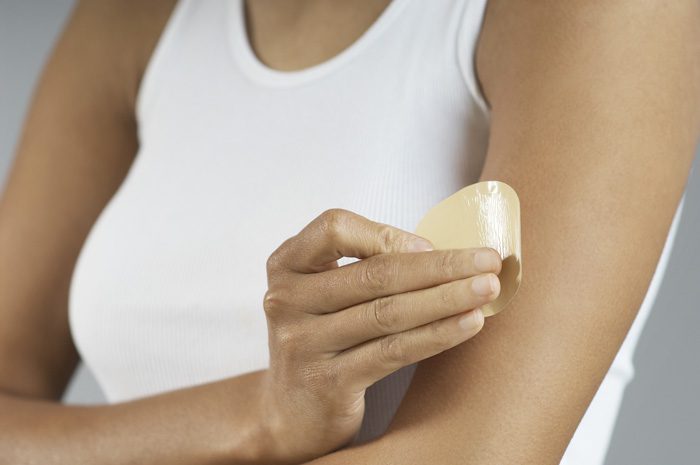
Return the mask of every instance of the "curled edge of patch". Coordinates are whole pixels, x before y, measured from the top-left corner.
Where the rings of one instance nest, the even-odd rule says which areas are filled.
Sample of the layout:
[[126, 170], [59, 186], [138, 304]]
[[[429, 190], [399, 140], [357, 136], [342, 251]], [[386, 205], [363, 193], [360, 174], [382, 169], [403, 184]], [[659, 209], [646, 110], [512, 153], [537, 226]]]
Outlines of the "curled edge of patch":
[[429, 210], [419, 223], [415, 233], [430, 240], [436, 249], [492, 247], [501, 255], [503, 265], [499, 277], [501, 289], [500, 295], [492, 302], [481, 306], [484, 316], [492, 316], [504, 309], [513, 298], [519, 289], [522, 277], [520, 206], [519, 199], [514, 189], [506, 183], [498, 181], [483, 181], [465, 187], [440, 202]]

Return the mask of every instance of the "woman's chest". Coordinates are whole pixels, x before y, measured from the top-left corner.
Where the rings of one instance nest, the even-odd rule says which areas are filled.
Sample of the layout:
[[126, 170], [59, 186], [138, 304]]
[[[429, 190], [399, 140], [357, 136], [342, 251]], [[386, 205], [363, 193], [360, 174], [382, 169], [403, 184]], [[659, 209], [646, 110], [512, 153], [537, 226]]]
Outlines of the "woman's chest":
[[295, 101], [255, 94], [235, 100], [214, 89], [215, 99], [204, 96], [164, 103], [142, 129], [143, 143], [130, 173], [93, 228], [83, 248], [72, 280], [70, 308], [72, 331], [81, 354], [96, 375], [110, 400], [120, 400], [221, 378], [267, 367], [267, 335], [262, 300], [266, 287], [265, 262], [273, 250], [327, 208], [345, 208], [375, 220], [410, 230], [433, 204], [477, 178], [482, 157], [482, 142], [462, 130], [463, 120], [447, 124], [429, 124], [430, 114], [411, 116], [396, 110], [366, 111], [367, 101], [348, 102], [347, 96], [307, 101], [303, 108]]

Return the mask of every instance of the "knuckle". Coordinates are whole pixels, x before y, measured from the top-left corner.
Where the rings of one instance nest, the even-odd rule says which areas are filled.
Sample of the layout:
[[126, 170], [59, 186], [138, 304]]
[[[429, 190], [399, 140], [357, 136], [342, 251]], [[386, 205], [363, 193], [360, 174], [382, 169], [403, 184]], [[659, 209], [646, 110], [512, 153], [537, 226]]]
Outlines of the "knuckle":
[[404, 346], [402, 337], [397, 334], [393, 334], [386, 336], [380, 340], [379, 349], [379, 358], [385, 365], [392, 366], [400, 365], [404, 363], [406, 358], [406, 351]]
[[265, 293], [263, 299], [263, 308], [265, 313], [268, 318], [272, 320], [277, 319], [284, 310], [285, 304], [283, 299], [279, 292], [274, 290], [268, 289]]
[[375, 256], [373, 260], [369, 261], [366, 267], [364, 267], [361, 277], [361, 284], [372, 291], [377, 292], [385, 291], [389, 288], [395, 277], [396, 271], [396, 265], [394, 261], [386, 257], [380, 256]]
[[459, 303], [454, 291], [454, 286], [450, 285], [443, 285], [439, 287], [438, 286], [439, 300], [442, 308], [447, 309], [452, 309], [458, 307]]
[[448, 349], [454, 345], [454, 339], [450, 333], [450, 332], [445, 329], [443, 325], [433, 324], [430, 330], [431, 334], [429, 339], [430, 343], [430, 350], [434, 353], [438, 353]]
[[440, 353], [448, 349], [454, 345], [453, 342], [454, 337], [447, 331], [439, 326], [444, 326], [439, 323], [435, 323], [428, 325], [424, 332], [417, 337], [416, 346], [417, 358], [422, 360]]
[[266, 269], [268, 276], [275, 273], [282, 268], [281, 263], [281, 255], [279, 247], [269, 256], [266, 262]]
[[383, 251], [387, 252], [393, 250], [397, 241], [395, 230], [391, 226], [384, 224], [380, 224], [378, 228], [378, 241]]
[[296, 328], [292, 325], [282, 324], [284, 325], [278, 325], [274, 327], [272, 333], [274, 340], [275, 347], [281, 350], [283, 354], [289, 355], [293, 351], [298, 350], [300, 346], [299, 342], [303, 340], [300, 336]]
[[318, 226], [322, 233], [326, 236], [332, 239], [338, 236], [343, 227], [343, 224], [347, 216], [348, 211], [338, 208], [333, 208], [324, 211], [318, 218], [319, 221]]
[[458, 253], [452, 250], [449, 250], [444, 253], [440, 255], [439, 264], [441, 271], [446, 274], [451, 276], [454, 275], [459, 274], [459, 271], [464, 268], [463, 261]]
[[398, 318], [398, 314], [395, 310], [395, 305], [393, 297], [381, 297], [374, 300], [370, 306], [371, 312], [371, 320], [374, 327], [377, 330], [382, 334], [391, 333], [396, 329], [399, 323]]

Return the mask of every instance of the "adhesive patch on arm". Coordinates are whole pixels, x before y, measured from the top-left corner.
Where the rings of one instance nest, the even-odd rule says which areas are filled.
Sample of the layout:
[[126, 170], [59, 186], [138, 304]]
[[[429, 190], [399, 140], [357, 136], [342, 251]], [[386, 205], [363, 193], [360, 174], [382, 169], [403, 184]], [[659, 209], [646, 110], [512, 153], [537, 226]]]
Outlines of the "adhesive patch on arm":
[[458, 191], [430, 209], [420, 222], [415, 233], [431, 241], [436, 249], [491, 247], [500, 253], [503, 263], [502, 269], [499, 275], [501, 290], [499, 297], [492, 302], [481, 307], [485, 316], [491, 316], [501, 311], [512, 299], [520, 286], [522, 275], [520, 218], [520, 206], [517, 194], [509, 185], [498, 181], [485, 181], [470, 185]]

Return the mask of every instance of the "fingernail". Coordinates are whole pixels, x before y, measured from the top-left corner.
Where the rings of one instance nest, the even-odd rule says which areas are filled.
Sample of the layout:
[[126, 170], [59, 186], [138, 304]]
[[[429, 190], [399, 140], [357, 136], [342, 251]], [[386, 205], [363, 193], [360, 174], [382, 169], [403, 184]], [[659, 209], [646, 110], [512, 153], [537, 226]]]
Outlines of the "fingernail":
[[495, 276], [491, 274], [477, 276], [472, 282], [472, 287], [475, 293], [479, 295], [486, 296], [491, 294], [496, 290]]
[[494, 255], [493, 251], [481, 250], [476, 253], [474, 259], [474, 264], [477, 269], [478, 270], [483, 272], [496, 270], [497, 266], [497, 259]]
[[408, 245], [407, 249], [411, 252], [429, 251], [433, 250], [432, 244], [428, 241], [424, 239], [413, 239]]
[[483, 313], [480, 307], [469, 312], [463, 316], [459, 319], [458, 323], [461, 328], [465, 330], [471, 330], [478, 327], [482, 326], [484, 318]]

